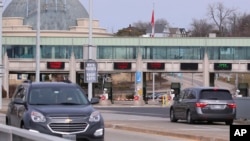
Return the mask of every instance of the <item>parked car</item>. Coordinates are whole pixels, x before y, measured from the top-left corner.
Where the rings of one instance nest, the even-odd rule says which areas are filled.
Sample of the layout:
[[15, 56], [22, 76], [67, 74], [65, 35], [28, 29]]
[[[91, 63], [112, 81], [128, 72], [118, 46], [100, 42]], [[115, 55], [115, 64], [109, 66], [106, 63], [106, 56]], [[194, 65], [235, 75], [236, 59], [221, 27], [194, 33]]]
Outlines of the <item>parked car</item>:
[[155, 93], [154, 95], [152, 94], [148, 95], [147, 98], [148, 99], [153, 99], [154, 96], [154, 99], [157, 99], [162, 95], [164, 94], [160, 93]]
[[61, 137], [74, 140], [99, 141], [104, 141], [104, 121], [102, 115], [98, 111], [93, 108], [92, 104], [97, 104], [100, 100], [97, 98], [93, 98], [90, 102], [85, 93], [81, 87], [76, 84], [72, 83], [58, 82], [33, 82], [29, 81], [21, 84], [17, 87], [11, 100], [8, 106], [8, 109], [6, 115], [6, 124], [9, 125], [29, 130], [30, 131], [42, 133]]
[[224, 122], [228, 125], [234, 124], [233, 123], [236, 116], [236, 103], [235, 103], [229, 90], [223, 88], [209, 87], [193, 87], [191, 88], [187, 88], [181, 91], [180, 95], [177, 95], [174, 97], [174, 101], [170, 108], [170, 118], [171, 122], [176, 122], [179, 120], [185, 120], [189, 123], [193, 123], [196, 121], [206, 121], [211, 123], [212, 122]]

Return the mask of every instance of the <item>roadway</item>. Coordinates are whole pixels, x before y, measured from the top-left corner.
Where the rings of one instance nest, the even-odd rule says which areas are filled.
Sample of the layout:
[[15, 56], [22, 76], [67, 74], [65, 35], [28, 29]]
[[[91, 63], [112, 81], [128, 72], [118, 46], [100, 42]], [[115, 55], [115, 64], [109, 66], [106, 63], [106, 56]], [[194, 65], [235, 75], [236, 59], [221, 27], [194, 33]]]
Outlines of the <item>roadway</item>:
[[[229, 141], [229, 127], [223, 123], [216, 123], [212, 124], [202, 123], [192, 124], [188, 124], [184, 121], [182, 121], [175, 123], [170, 122], [169, 115], [169, 107], [162, 107], [161, 104], [150, 103], [146, 105], [142, 106], [133, 106], [133, 101], [123, 103], [123, 102], [119, 103], [120, 102], [115, 102], [115, 104], [108, 106], [95, 105], [94, 107], [99, 110], [102, 114], [104, 118], [105, 122], [105, 128], [109, 130], [107, 130], [107, 134], [112, 134], [112, 129], [117, 130], [134, 132], [133, 134], [137, 132], [141, 134], [141, 133], [145, 133], [152, 136], [159, 135], [163, 138], [170, 138], [172, 137], [177, 138], [181, 141], [182, 139], [187, 140], [201, 140], [214, 141], [218, 140], [223, 141]], [[5, 120], [4, 114], [0, 114], [0, 120], [3, 124]]]
[[[187, 87], [196, 86], [203, 86], [203, 74], [199, 73], [182, 73], [182, 76], [173, 76], [167, 75], [163, 76], [163, 77], [171, 82], [180, 82], [182, 85], [182, 89]], [[230, 93], [234, 93], [236, 89], [235, 90], [235, 85], [234, 85], [221, 81], [215, 79], [214, 84], [217, 87], [226, 88], [232, 92]]]
[[[138, 141], [142, 140], [146, 141], [145, 138], [151, 139], [154, 137], [157, 139], [154, 141], [163, 141], [163, 139], [171, 141], [203, 140], [212, 141], [220, 140], [221, 141], [229, 141], [229, 127], [223, 123], [213, 123], [215, 124], [199, 123], [190, 125], [183, 121], [178, 123], [174, 123], [170, 122], [169, 117], [168, 111], [169, 111], [168, 107], [155, 106], [151, 107], [150, 105], [141, 107], [135, 106], [130, 106], [114, 105], [109, 107], [105, 107], [96, 105], [95, 107], [101, 112], [103, 116], [105, 121], [106, 137], [108, 141], [113, 141], [118, 139], [121, 141], [124, 139], [128, 139], [129, 135], [134, 136], [134, 140], [131, 139], [131, 141]], [[0, 120], [3, 125], [4, 123], [4, 114], [0, 114]]]
[[187, 139], [198, 140], [203, 140], [214, 141], [218, 140], [223, 141], [229, 141], [229, 126], [224, 123], [225, 122], [209, 124], [205, 122], [202, 122], [194, 124], [188, 124], [184, 121], [182, 121], [175, 123], [170, 122], [169, 115], [169, 107], [156, 106], [152, 107], [148, 106], [140, 107], [124, 107], [120, 106], [118, 107], [96, 107], [103, 115], [106, 122], [106, 127], [111, 128], [123, 130], [134, 131], [160, 135], [169, 136], [179, 137]]
[[[143, 106], [135, 106], [133, 101], [115, 101], [114, 104], [107, 106], [98, 105], [94, 105], [95, 108], [99, 110], [102, 114], [104, 118], [105, 122], [105, 126], [107, 129], [107, 136], [109, 137], [114, 131], [118, 129], [125, 132], [129, 132], [137, 135], [143, 133], [154, 136], [156, 135], [160, 138], [172, 137], [177, 138], [178, 141], [190, 139], [190, 140], [209, 141], [229, 141], [229, 126], [225, 125], [225, 123], [217, 123], [209, 124], [205, 122], [198, 123], [194, 124], [188, 124], [184, 121], [182, 121], [175, 123], [170, 122], [169, 115], [169, 107], [165, 107], [160, 104], [162, 103], [152, 102], [148, 102], [150, 103]], [[3, 104], [1, 111], [6, 111], [6, 107], [9, 99], [4, 99]], [[190, 84], [190, 80], [188, 80], [183, 77], [181, 82], [185, 82], [185, 85]], [[0, 122], [4, 124], [4, 114], [0, 114]], [[192, 84], [198, 84], [199, 76], [194, 80]], [[121, 133], [116, 133], [115, 137], [117, 134], [123, 135]], [[239, 124], [239, 122], [235, 122], [234, 124]], [[170, 141], [176, 141], [175, 139]]]

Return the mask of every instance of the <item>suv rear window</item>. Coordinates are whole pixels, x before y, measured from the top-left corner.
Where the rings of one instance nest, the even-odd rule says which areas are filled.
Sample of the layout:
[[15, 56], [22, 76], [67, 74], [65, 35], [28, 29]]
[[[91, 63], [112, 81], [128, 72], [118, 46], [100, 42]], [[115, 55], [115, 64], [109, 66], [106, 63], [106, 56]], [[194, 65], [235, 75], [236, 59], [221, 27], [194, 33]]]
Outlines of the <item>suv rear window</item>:
[[204, 99], [215, 100], [232, 100], [232, 96], [228, 91], [224, 90], [202, 90], [200, 95], [200, 99]]

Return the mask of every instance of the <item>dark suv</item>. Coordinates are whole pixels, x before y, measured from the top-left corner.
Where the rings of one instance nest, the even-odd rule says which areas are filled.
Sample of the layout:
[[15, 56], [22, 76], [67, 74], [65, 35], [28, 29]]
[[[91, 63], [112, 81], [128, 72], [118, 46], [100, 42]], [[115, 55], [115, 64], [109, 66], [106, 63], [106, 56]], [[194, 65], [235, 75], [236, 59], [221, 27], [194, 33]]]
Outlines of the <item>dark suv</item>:
[[30, 131], [48, 134], [65, 138], [73, 140], [96, 141], [104, 141], [104, 122], [101, 114], [92, 107], [92, 104], [95, 104], [99, 102], [99, 99], [93, 98], [90, 102], [88, 99], [85, 92], [78, 85], [73, 83], [57, 82], [29, 82], [31, 81], [20, 84], [16, 89], [13, 96], [10, 101], [6, 115], [6, 124], [26, 129]]
[[221, 88], [211, 87], [193, 87], [191, 88], [187, 88], [183, 90], [182, 90], [180, 94], [175, 96], [174, 101], [171, 107], [170, 108], [170, 118], [171, 122], [176, 122], [179, 120], [185, 120], [189, 123], [192, 123], [196, 121], [206, 121], [211, 123], [212, 122], [224, 122], [228, 125], [232, 124], [236, 116], [236, 105], [229, 90]]

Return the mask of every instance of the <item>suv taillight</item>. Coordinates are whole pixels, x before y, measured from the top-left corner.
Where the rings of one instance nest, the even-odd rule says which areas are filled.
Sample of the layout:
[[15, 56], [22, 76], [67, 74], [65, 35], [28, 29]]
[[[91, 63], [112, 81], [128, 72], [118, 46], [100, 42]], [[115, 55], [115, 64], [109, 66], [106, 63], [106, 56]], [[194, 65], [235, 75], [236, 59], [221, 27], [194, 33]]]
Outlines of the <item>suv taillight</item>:
[[203, 108], [207, 106], [207, 103], [197, 102], [196, 105], [196, 107]]
[[234, 103], [228, 103], [227, 105], [228, 107], [234, 109], [232, 108], [236, 108], [236, 104]]

